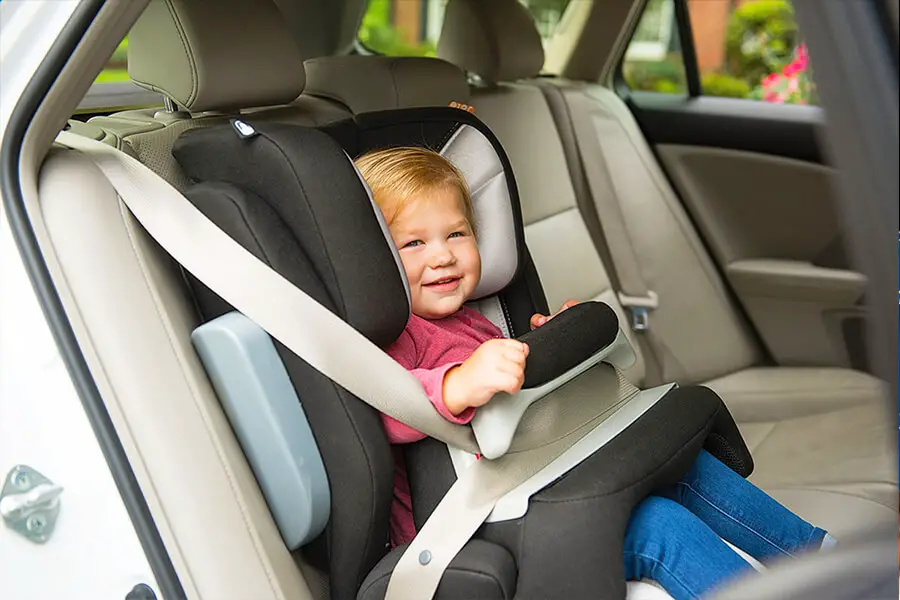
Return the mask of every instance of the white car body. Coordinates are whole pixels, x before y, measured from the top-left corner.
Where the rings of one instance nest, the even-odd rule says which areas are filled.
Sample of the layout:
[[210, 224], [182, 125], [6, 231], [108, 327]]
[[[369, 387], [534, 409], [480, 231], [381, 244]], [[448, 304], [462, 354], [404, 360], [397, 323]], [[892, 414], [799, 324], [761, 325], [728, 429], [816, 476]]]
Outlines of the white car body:
[[[40, 306], [12, 236], [7, 217], [0, 206], [0, 400], [0, 477], [5, 477], [16, 464], [29, 465], [63, 488], [58, 519], [51, 537], [44, 544], [35, 543], [5, 526], [0, 526], [0, 597], [18, 600], [124, 598], [138, 583], [157, 589], [151, 569]], [[0, 130], [5, 131], [11, 114], [25, 87], [79, 2], [71, 0], [8, 0], [0, 4]]]

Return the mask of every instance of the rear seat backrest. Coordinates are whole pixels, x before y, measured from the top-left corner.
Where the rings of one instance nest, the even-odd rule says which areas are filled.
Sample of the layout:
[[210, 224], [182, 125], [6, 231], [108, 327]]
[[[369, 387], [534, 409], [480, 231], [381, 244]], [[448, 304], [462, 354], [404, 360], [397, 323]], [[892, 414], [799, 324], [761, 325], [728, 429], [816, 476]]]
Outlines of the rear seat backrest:
[[458, 67], [442, 60], [422, 57], [356, 56], [325, 56], [305, 60], [306, 81], [303, 94], [329, 99], [351, 110], [354, 114], [398, 108], [408, 108], [438, 106], [447, 106], [454, 102], [465, 104], [469, 101], [469, 87], [465, 75]]
[[284, 16], [284, 21], [297, 43], [304, 58], [347, 54], [354, 47], [362, 20], [367, 8], [368, 0], [343, 0], [339, 1], [307, 0], [272, 0]]
[[163, 94], [183, 110], [171, 111], [152, 109], [129, 111], [88, 120], [118, 138], [117, 147], [133, 155], [180, 190], [188, 183], [171, 154], [172, 146], [181, 133], [191, 128], [220, 124], [239, 114], [252, 114], [255, 119], [314, 125], [346, 117], [347, 113], [329, 102], [307, 97], [299, 98], [304, 86], [303, 55], [288, 29], [284, 26], [282, 13], [269, 1], [220, 0], [213, 2], [178, 0], [152, 0], [129, 34], [129, 74], [136, 84]]
[[[559, 135], [547, 102], [537, 84], [519, 81], [537, 77], [544, 61], [541, 42], [528, 9], [514, 1], [453, 0], [448, 3], [437, 55], [480, 76], [484, 82], [471, 93], [477, 114], [495, 131], [509, 154], [520, 183], [527, 239], [551, 304], [571, 296], [583, 300], [608, 292], [600, 298], [620, 308], [610, 288], [610, 281], [579, 209]], [[596, 89], [598, 111], [608, 112], [610, 127], [601, 142], [615, 189], [647, 285], [660, 296], [660, 307], [651, 314], [653, 337], [668, 348], [668, 356], [677, 357], [677, 364], [667, 363], [662, 379], [676, 378], [682, 383], [696, 383], [755, 364], [761, 357], [686, 215], [660, 171], [625, 105], [611, 92]]]

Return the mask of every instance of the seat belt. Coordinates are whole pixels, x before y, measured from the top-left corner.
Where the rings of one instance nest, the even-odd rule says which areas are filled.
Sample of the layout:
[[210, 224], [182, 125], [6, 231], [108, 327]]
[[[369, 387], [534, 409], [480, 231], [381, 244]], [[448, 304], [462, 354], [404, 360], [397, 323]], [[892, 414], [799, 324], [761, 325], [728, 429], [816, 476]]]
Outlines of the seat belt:
[[599, 141], [599, 135], [585, 95], [581, 91], [565, 95], [569, 107], [584, 174], [586, 178], [598, 212], [600, 223], [609, 252], [614, 262], [612, 270], [616, 272], [619, 285], [617, 291], [621, 304], [628, 309], [632, 318], [632, 330], [643, 331], [650, 328], [649, 313], [658, 306], [658, 297], [647, 285], [641, 274], [639, 262], [635, 254]]
[[634, 251], [599, 140], [600, 135], [586, 95], [580, 90], [572, 90], [568, 93], [558, 90], [563, 96], [570, 115], [579, 156], [584, 176], [587, 181], [598, 214], [603, 236], [612, 264], [608, 266], [619, 301], [629, 314], [632, 330], [636, 332], [643, 349], [648, 379], [654, 384], [662, 382], [665, 376], [663, 359], [668, 350], [658, 337], [651, 334], [650, 313], [659, 306], [658, 295], [648, 287], [641, 273], [640, 264]]
[[[360, 333], [241, 246], [205, 216], [176, 189], [136, 159], [106, 144], [64, 131], [57, 136], [57, 144], [80, 151], [92, 160], [113, 186], [121, 200], [153, 239], [192, 275], [316, 369], [376, 409], [447, 444], [475, 454], [480, 453], [471, 428], [448, 422], [434, 410], [418, 380]], [[602, 363], [594, 368], [609, 370], [611, 377], [598, 377], [597, 395], [555, 406], [552, 419], [539, 411], [526, 412], [519, 427], [526, 435], [515, 437], [510, 452], [495, 460], [482, 459], [462, 472], [398, 562], [389, 582], [386, 600], [420, 600], [432, 598], [448, 565], [489, 515], [497, 501], [558, 457], [639, 392], [616, 368]], [[605, 404], [593, 401], [597, 396], [615, 399]]]

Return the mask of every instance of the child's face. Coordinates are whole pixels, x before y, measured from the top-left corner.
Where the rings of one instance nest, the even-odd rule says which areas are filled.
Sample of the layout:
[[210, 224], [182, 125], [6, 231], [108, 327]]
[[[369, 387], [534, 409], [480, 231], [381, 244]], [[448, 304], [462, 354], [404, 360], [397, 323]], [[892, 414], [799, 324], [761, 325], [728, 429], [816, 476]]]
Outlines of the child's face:
[[450, 315], [459, 310], [474, 291], [481, 277], [481, 261], [473, 231], [462, 210], [462, 200], [458, 189], [449, 186], [426, 191], [427, 197], [412, 199], [399, 213], [390, 225], [392, 237], [398, 249], [409, 282], [413, 313], [426, 319], [439, 319]]

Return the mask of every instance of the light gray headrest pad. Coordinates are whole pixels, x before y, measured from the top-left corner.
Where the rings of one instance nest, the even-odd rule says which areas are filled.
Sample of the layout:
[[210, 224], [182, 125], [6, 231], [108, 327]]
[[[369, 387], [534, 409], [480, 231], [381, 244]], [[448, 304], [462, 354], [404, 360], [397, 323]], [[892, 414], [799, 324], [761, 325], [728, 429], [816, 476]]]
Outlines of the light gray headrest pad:
[[299, 47], [302, 55], [305, 59], [321, 56], [328, 56], [345, 54], [351, 50], [357, 37], [360, 26], [368, 5], [368, 0], [273, 0], [284, 15], [287, 25]]
[[541, 39], [530, 11], [517, 0], [449, 0], [437, 49], [437, 56], [481, 77], [490, 82], [513, 81], [537, 76], [543, 67], [544, 53]]
[[468, 125], [462, 125], [441, 150], [441, 154], [453, 163], [465, 176], [471, 194], [476, 224], [478, 245], [482, 261], [482, 278], [471, 299], [475, 300], [500, 292], [511, 282], [517, 271], [519, 254], [517, 243], [514, 214], [505, 171], [499, 156], [490, 142], [480, 131]]
[[420, 57], [353, 56], [316, 57], [305, 62], [306, 78], [305, 93], [338, 101], [355, 113], [394, 109], [433, 106], [448, 106], [451, 102], [468, 103], [470, 92], [465, 73], [456, 66], [440, 59]]
[[138, 85], [161, 93], [193, 112], [279, 105], [289, 103], [301, 94], [304, 83], [303, 58], [278, 8], [269, 0], [152, 0], [129, 34], [128, 68], [130, 77]]

